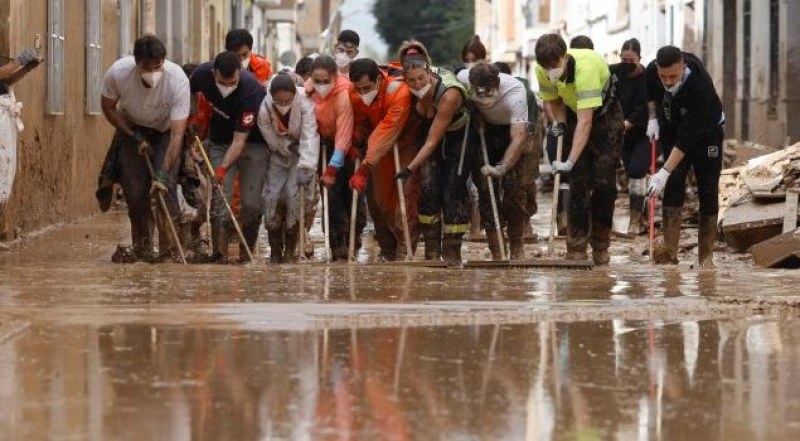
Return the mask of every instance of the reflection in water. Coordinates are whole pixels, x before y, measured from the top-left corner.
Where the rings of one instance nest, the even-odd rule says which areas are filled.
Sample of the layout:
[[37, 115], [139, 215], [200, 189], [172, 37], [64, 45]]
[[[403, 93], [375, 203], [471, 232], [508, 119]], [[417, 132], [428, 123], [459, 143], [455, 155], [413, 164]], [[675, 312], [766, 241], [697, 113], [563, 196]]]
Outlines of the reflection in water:
[[61, 329], [32, 327], [0, 344], [0, 439], [241, 440], [272, 439], [310, 440], [411, 439], [749, 440], [799, 439], [800, 407], [796, 367], [800, 359], [796, 343], [800, 321], [776, 322], [761, 318], [748, 320], [663, 323], [652, 321], [542, 322], [531, 325], [338, 329], [297, 332], [248, 332], [231, 329], [191, 329], [180, 327], [116, 326]]

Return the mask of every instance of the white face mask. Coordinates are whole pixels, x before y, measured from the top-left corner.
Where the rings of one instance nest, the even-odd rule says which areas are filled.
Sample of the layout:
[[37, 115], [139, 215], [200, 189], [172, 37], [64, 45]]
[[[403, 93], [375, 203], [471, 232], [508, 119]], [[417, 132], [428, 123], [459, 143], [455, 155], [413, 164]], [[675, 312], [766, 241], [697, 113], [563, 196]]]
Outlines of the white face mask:
[[353, 59], [343, 52], [337, 52], [335, 55], [335, 59], [336, 63], [339, 68], [343, 68], [349, 65], [353, 60]]
[[280, 115], [284, 116], [291, 110], [292, 106], [291, 104], [287, 105], [281, 105], [275, 104], [274, 106]]
[[418, 90], [412, 89], [410, 89], [413, 94], [419, 99], [423, 99], [428, 93], [432, 87], [430, 83]]
[[665, 87], [665, 88], [670, 94], [675, 95], [680, 89], [683, 83], [681, 80], [674, 85], [670, 87]]
[[333, 85], [331, 84], [316, 84], [315, 83], [314, 88], [319, 95], [324, 98], [325, 97], [329, 94], [332, 89]]
[[377, 96], [378, 92], [377, 87], [376, 89], [360, 96], [362, 100], [367, 106], [371, 106]]
[[217, 82], [217, 87], [219, 91], [223, 98], [226, 98], [230, 95], [237, 89], [238, 85], [239, 84], [232, 86], [225, 86], [218, 83]]
[[466, 62], [465, 65], [466, 68], [468, 69], [474, 66], [475, 64], [475, 62]]
[[564, 68], [562, 67], [559, 67], [547, 70], [547, 75], [549, 80], [554, 83], [564, 74]]
[[247, 70], [249, 66], [251, 60], [250, 57], [248, 57], [241, 61], [241, 66], [242, 70]]
[[154, 88], [158, 85], [163, 76], [163, 71], [157, 71], [155, 72], [144, 72], [140, 75], [142, 79], [149, 87]]
[[491, 106], [492, 105], [496, 102], [498, 98], [497, 94], [492, 94], [488, 95], [482, 96], [477, 96], [473, 98], [474, 101], [482, 106], [487, 107]]

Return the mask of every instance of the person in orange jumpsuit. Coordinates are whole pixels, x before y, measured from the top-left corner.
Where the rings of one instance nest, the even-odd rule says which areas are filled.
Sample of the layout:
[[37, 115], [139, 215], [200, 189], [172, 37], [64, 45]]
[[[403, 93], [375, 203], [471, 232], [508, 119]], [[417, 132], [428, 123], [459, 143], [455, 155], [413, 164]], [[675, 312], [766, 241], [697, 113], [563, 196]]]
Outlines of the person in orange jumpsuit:
[[[393, 148], [396, 143], [405, 156], [401, 163], [406, 165], [415, 152], [413, 136], [409, 137], [407, 131], [412, 100], [409, 88], [401, 78], [393, 78], [372, 59], [358, 59], [350, 65], [349, 76], [353, 85], [349, 91], [355, 119], [353, 146], [357, 147], [366, 143], [366, 155], [350, 181], [350, 188], [366, 195], [369, 211], [373, 221], [376, 237], [381, 249], [380, 258], [389, 261], [396, 261], [398, 251], [405, 252], [404, 239], [397, 187], [393, 178], [395, 171]], [[406, 197], [409, 229], [415, 231], [417, 222], [417, 204], [419, 189], [415, 182], [411, 182], [403, 189]]]
[[314, 100], [320, 142], [326, 157], [327, 165], [319, 181], [328, 188], [328, 209], [330, 230], [325, 233], [329, 235], [333, 261], [339, 261], [348, 259], [349, 227], [351, 221], [356, 221], [356, 251], [361, 247], [360, 237], [366, 224], [365, 209], [362, 197], [359, 202], [359, 214], [355, 220], [350, 220], [350, 210], [352, 195], [347, 183], [354, 171], [354, 161], [349, 157], [353, 134], [354, 117], [349, 95], [351, 83], [345, 75], [339, 73], [335, 60], [331, 56], [321, 55], [314, 60], [310, 79], [306, 82], [305, 91]]

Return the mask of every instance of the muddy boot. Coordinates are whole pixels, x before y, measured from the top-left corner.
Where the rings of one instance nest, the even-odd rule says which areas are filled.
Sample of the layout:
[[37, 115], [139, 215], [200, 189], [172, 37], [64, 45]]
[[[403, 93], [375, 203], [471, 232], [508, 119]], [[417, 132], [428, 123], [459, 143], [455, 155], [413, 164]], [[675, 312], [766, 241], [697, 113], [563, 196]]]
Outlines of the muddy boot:
[[445, 234], [442, 240], [442, 257], [444, 261], [451, 265], [457, 266], [462, 264], [462, 258], [461, 254], [462, 244], [462, 234]]
[[510, 260], [520, 261], [521, 260], [525, 260], [524, 243], [523, 238], [509, 238]]
[[654, 247], [653, 260], [655, 264], [670, 264], [674, 265], [678, 264], [678, 255], [677, 257], [680, 235], [680, 230], [682, 218], [682, 207], [663, 207], [663, 243], [658, 244]]
[[629, 219], [628, 234], [635, 235], [642, 235], [646, 230], [643, 221], [642, 211], [645, 201], [645, 197], [638, 195], [630, 195], [629, 199], [630, 201]]
[[699, 220], [698, 247], [698, 264], [699, 268], [714, 268], [713, 254], [717, 238], [717, 214], [713, 215], [700, 215]]
[[587, 261], [588, 259], [587, 249], [588, 245], [588, 238], [584, 236], [580, 237], [575, 237], [568, 234], [566, 243], [567, 245], [567, 252], [565, 260], [570, 261]]
[[[242, 227], [242, 233], [249, 248], [255, 259], [256, 249], [257, 240], [258, 236], [259, 224], [248, 227]], [[250, 261], [250, 257], [248, 255], [244, 245], [240, 243], [239, 246], [239, 263], [246, 263]]]
[[211, 224], [213, 241], [212, 246], [213, 252], [211, 260], [217, 263], [228, 263], [228, 250], [230, 230], [230, 223], [223, 220], [214, 220]]
[[501, 252], [498, 241], [497, 230], [486, 230], [486, 234], [487, 242], [489, 248], [492, 256], [492, 260], [497, 261], [502, 260]]
[[567, 208], [569, 205], [570, 192], [568, 188], [567, 188], [559, 190], [559, 198], [558, 209], [556, 217], [557, 235], [560, 236], [567, 236], [568, 220]]
[[442, 248], [441, 223], [434, 223], [436, 224], [420, 225], [425, 246], [425, 260], [432, 261], [441, 261]]
[[279, 264], [284, 263], [284, 230], [280, 228], [278, 229], [272, 229], [268, 230], [268, 240], [270, 247], [270, 264]]
[[297, 249], [297, 245], [299, 240], [299, 228], [296, 224], [295, 227], [286, 230], [285, 235], [284, 262], [289, 263], [297, 263], [298, 259]]

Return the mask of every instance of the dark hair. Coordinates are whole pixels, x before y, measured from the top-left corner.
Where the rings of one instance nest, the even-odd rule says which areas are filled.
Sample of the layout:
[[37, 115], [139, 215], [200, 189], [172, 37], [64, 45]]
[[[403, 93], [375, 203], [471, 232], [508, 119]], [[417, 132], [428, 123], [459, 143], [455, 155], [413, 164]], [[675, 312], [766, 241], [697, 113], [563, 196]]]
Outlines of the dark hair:
[[350, 43], [357, 47], [360, 45], [360, 37], [355, 31], [347, 29], [349, 30], [344, 30], [340, 32], [337, 39], [337, 43]]
[[479, 62], [469, 70], [469, 82], [473, 87], [477, 87], [490, 89], [495, 88], [499, 85], [500, 81], [499, 77], [500, 71], [496, 65], [484, 62]]
[[621, 51], [632, 51], [637, 54], [637, 56], [641, 57], [641, 46], [639, 41], [635, 37], [625, 41], [622, 46]]
[[674, 65], [679, 62], [683, 60], [683, 55], [682, 50], [674, 46], [665, 46], [658, 50], [656, 57], [656, 63], [658, 67], [666, 68]]
[[541, 66], [546, 68], [557, 62], [566, 54], [567, 48], [565, 41], [557, 34], [545, 34], [538, 39], [535, 46], [535, 55], [537, 63]]
[[431, 61], [426, 47], [421, 42], [414, 40], [407, 40], [402, 43], [398, 51], [398, 57], [404, 70], [409, 70], [415, 68], [422, 68], [429, 69]]
[[214, 70], [218, 71], [223, 77], [228, 78], [232, 77], [237, 71], [241, 69], [241, 65], [238, 57], [234, 52], [226, 51], [217, 55], [214, 60], [213, 65]]
[[497, 61], [499, 62], [494, 62], [493, 65], [498, 68], [501, 73], [504, 73], [509, 75], [513, 74], [510, 65], [507, 63]]
[[295, 69], [295, 73], [301, 76], [305, 76], [311, 72], [314, 59], [309, 56], [305, 56], [299, 60], [296, 64]]
[[371, 82], [375, 82], [380, 74], [378, 65], [373, 59], [366, 58], [356, 60], [350, 65], [349, 76], [350, 81], [354, 83], [360, 81], [363, 77], [367, 76]]
[[136, 63], [139, 64], [154, 61], [163, 61], [166, 57], [166, 49], [162, 41], [152, 34], [148, 34], [141, 37], [135, 41], [133, 53]]
[[479, 35], [475, 35], [462, 47], [461, 54], [461, 58], [464, 63], [466, 60], [466, 55], [471, 52], [477, 59], [481, 60], [485, 60], [487, 56], [487, 52], [485, 47], [481, 41]]
[[326, 55], [321, 55], [315, 59], [314, 59], [311, 70], [312, 72], [318, 69], [322, 69], [328, 72], [329, 74], [334, 75], [338, 72], [338, 68], [336, 63], [334, 59], [330, 56]]
[[269, 84], [269, 91], [270, 95], [280, 92], [287, 92], [296, 93], [297, 90], [294, 79], [292, 78], [291, 74], [282, 72], [273, 77]]
[[578, 35], [571, 40], [569, 47], [577, 49], [594, 49], [594, 44], [591, 38], [587, 36], [583, 35]]
[[182, 69], [186, 75], [188, 77], [192, 77], [191, 76], [194, 71], [198, 66], [198, 64], [194, 63], [186, 63], [182, 65]]
[[228, 32], [225, 39], [225, 48], [229, 51], [235, 51], [243, 46], [247, 46], [251, 51], [252, 49], [254, 40], [250, 32], [245, 29], [235, 29]]

